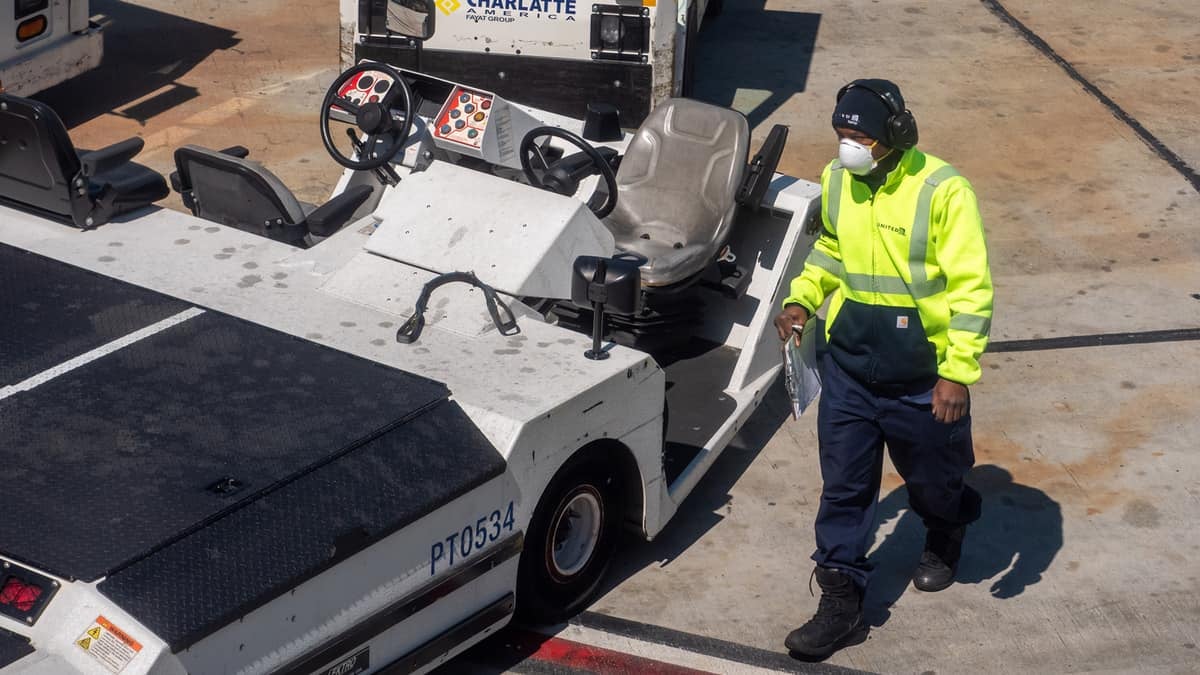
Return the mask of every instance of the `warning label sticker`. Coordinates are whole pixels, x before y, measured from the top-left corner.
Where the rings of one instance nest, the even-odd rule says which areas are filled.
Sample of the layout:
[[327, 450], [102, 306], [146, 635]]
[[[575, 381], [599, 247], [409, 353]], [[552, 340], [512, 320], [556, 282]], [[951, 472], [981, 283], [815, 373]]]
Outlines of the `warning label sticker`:
[[102, 616], [98, 616], [89, 628], [76, 640], [75, 644], [102, 663], [114, 674], [120, 673], [141, 650], [142, 645]]

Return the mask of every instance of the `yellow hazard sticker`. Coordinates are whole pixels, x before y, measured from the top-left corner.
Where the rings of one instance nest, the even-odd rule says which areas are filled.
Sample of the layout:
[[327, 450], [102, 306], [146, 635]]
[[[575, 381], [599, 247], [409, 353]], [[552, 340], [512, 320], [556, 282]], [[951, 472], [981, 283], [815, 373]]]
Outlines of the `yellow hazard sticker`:
[[76, 645], [95, 658], [111, 672], [117, 674], [124, 670], [143, 647], [140, 643], [102, 616], [98, 616], [76, 641]]

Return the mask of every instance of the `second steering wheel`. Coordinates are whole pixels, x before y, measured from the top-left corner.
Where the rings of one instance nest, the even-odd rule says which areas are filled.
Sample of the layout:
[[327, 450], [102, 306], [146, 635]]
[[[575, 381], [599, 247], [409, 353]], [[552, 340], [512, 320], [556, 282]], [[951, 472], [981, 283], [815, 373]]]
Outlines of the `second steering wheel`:
[[616, 205], [617, 195], [617, 183], [615, 173], [610, 165], [595, 147], [574, 133], [558, 127], [543, 126], [532, 129], [524, 137], [519, 148], [519, 156], [525, 176], [531, 185], [553, 191], [535, 172], [532, 163], [532, 158], [535, 152], [541, 166], [538, 168], [544, 171], [550, 168], [535, 141], [542, 137], [555, 137], [563, 139], [580, 149], [590, 160], [604, 181], [607, 191], [603, 203], [595, 204], [600, 193], [599, 188], [592, 194], [587, 203], [597, 218], [603, 218], [610, 214]]

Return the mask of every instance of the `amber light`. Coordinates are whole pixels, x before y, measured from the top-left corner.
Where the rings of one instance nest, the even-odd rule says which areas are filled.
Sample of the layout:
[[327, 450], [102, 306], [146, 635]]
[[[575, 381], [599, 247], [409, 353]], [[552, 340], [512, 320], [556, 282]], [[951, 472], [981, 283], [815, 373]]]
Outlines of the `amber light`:
[[32, 39], [42, 34], [46, 30], [47, 24], [47, 20], [44, 15], [40, 15], [22, 22], [17, 29], [17, 40], [23, 42]]

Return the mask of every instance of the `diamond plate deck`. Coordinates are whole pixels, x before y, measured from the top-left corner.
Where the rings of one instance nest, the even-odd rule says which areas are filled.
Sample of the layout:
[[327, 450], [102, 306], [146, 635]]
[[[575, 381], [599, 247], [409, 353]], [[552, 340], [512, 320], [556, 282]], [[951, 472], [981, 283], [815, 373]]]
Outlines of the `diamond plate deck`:
[[88, 271], [59, 263], [0, 243], [0, 387], [13, 384], [64, 361], [186, 309], [187, 303]]
[[[503, 460], [455, 403], [448, 401], [303, 477], [175, 543], [103, 581], [98, 588], [164, 639], [175, 650], [184, 649], [209, 633], [334, 564], [338, 560], [391, 533], [503, 472]], [[339, 545], [349, 539], [349, 550]]]
[[[0, 550], [14, 559], [70, 579], [103, 580], [98, 588], [178, 650], [300, 582], [503, 472], [504, 460], [439, 383], [217, 312], [206, 311], [137, 340], [0, 400], [0, 462], [7, 478], [0, 499]], [[188, 304], [52, 260], [0, 248], [9, 285], [0, 287], [2, 313], [26, 317], [33, 341], [25, 345], [20, 326], [0, 334], [16, 346], [3, 354], [6, 371], [26, 377], [153, 323], [158, 317], [188, 309]], [[96, 322], [95, 315], [108, 311], [118, 317], [115, 323]]]
[[[38, 385], [0, 400], [0, 462], [5, 468], [6, 484], [0, 494], [0, 551], [32, 566], [64, 577], [91, 581], [108, 576], [335, 462], [399, 426], [405, 439], [419, 437], [407, 424], [435, 406], [447, 411], [448, 390], [441, 384], [222, 314], [207, 311]], [[3, 352], [5, 372], [28, 375], [94, 345], [110, 341], [189, 305], [162, 295], [9, 248], [0, 248], [8, 286], [0, 286], [0, 306], [5, 314], [28, 316], [32, 343], [19, 342], [23, 330], [5, 324], [3, 336], [15, 345]], [[401, 460], [391, 514], [371, 521], [367, 531], [382, 530], [502, 470], [502, 459], [460, 411], [437, 413], [443, 430], [436, 444], [463, 448], [463, 453], [425, 457], [418, 446], [402, 446], [415, 455]], [[460, 461], [462, 484], [443, 481], [445, 456]], [[345, 514], [321, 507], [334, 531]], [[364, 481], [375, 478], [369, 472], [343, 476], [343, 480]], [[223, 492], [211, 488], [231, 478], [235, 489]], [[115, 323], [96, 322], [93, 317], [108, 311]], [[64, 334], [74, 347], [65, 353], [57, 336]], [[397, 449], [398, 440], [381, 441]]]
[[[0, 495], [0, 544], [5, 552], [34, 566], [72, 578], [95, 580], [208, 523], [381, 433], [449, 395], [443, 385], [211, 311], [186, 321], [28, 391], [0, 401], [0, 438], [6, 438], [6, 487]], [[224, 495], [208, 488], [226, 477], [238, 481], [242, 489]]]
[[16, 634], [0, 628], [0, 668], [3, 668], [21, 659], [35, 651], [30, 643], [28, 639]]

